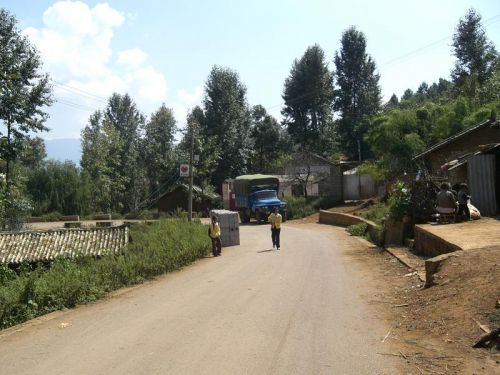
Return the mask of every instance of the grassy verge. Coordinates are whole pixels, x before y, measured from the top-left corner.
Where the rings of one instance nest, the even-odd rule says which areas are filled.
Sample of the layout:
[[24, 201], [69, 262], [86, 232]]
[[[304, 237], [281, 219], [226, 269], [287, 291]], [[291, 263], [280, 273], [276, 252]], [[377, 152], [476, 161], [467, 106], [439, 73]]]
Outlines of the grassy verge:
[[207, 254], [211, 248], [205, 226], [198, 224], [191, 224], [184, 220], [169, 219], [160, 221], [152, 225], [134, 225], [131, 229], [131, 242], [122, 254], [97, 258], [87, 257], [75, 259], [58, 259], [49, 264], [23, 265], [15, 271], [0, 265], [0, 328], [5, 328], [56, 310], [73, 307], [79, 304], [93, 301], [118, 288], [135, 284], [167, 272], [178, 269]]

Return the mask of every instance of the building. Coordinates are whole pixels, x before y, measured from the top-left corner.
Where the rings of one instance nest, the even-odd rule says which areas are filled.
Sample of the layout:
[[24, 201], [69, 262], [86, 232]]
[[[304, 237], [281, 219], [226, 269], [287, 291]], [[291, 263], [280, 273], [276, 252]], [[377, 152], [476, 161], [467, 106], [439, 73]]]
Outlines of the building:
[[[156, 202], [155, 205], [159, 212], [173, 212], [179, 209], [181, 209], [187, 212], [188, 206], [189, 186], [185, 184], [179, 184], [174, 187], [160, 196]], [[211, 208], [213, 200], [218, 198], [216, 194], [204, 192], [199, 186], [193, 186], [193, 211], [198, 212], [204, 212]]]
[[470, 127], [434, 145], [418, 155], [413, 159], [421, 164], [423, 169], [427, 170], [431, 176], [447, 180], [452, 186], [463, 182], [467, 183], [472, 197], [471, 201], [485, 216], [494, 215], [500, 212], [500, 121], [493, 119]]
[[304, 195], [304, 190], [306, 190], [308, 196], [330, 196], [334, 202], [344, 202], [343, 191], [343, 172], [358, 165], [360, 162], [352, 161], [331, 161], [319, 155], [309, 152], [295, 153], [293, 158], [285, 163], [283, 174], [280, 178], [280, 194], [284, 196], [289, 195]]

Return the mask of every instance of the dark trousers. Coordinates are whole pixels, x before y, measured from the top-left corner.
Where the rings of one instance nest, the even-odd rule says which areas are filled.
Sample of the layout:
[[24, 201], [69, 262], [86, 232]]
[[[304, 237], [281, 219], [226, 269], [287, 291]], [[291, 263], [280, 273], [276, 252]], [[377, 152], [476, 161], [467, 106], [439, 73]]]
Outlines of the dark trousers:
[[465, 215], [468, 221], [469, 219], [470, 221], [470, 211], [467, 204], [460, 204], [458, 205], [458, 209], [457, 216], [461, 217], [459, 216]]
[[221, 243], [220, 238], [211, 238], [212, 242], [212, 250], [213, 256], [216, 256], [221, 255]]
[[273, 246], [275, 246], [278, 248], [280, 248], [280, 228], [271, 228], [271, 234]]

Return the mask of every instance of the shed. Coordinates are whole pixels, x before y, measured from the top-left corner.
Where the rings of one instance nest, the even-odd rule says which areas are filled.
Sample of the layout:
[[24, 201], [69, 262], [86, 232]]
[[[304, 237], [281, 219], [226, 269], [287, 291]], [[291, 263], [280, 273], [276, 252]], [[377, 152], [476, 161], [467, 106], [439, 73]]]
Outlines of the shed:
[[431, 175], [447, 179], [452, 185], [463, 182], [468, 183], [472, 203], [480, 210], [483, 215], [490, 216], [500, 212], [500, 122], [496, 120], [489, 120], [468, 128], [457, 134], [444, 140], [437, 144], [432, 146], [413, 159], [421, 162], [426, 166]]
[[[186, 184], [179, 184], [160, 196], [154, 206], [161, 212], [173, 212], [177, 209], [182, 209], [187, 211], [188, 205], [189, 186]], [[198, 212], [203, 211], [203, 212], [210, 208], [213, 200], [217, 198], [217, 195], [213, 193], [204, 191], [199, 186], [193, 186], [193, 210]]]

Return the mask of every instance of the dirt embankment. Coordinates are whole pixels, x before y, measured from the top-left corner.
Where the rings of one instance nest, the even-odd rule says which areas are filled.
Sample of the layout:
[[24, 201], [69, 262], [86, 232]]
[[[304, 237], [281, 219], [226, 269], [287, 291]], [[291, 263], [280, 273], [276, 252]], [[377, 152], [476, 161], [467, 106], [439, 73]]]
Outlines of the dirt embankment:
[[500, 351], [494, 348], [488, 349], [473, 349], [472, 346], [484, 332], [478, 324], [487, 325], [492, 328], [499, 324], [498, 317], [495, 323], [490, 320], [500, 316], [500, 309], [495, 307], [496, 303], [500, 298], [500, 247], [458, 252], [456, 256], [445, 261], [436, 276], [437, 285], [423, 290], [423, 284], [416, 275], [411, 274], [393, 258], [372, 252], [370, 256], [366, 256], [360, 261], [372, 263], [372, 269], [385, 284], [375, 297], [376, 301], [386, 307], [387, 317], [392, 327], [385, 339], [393, 344], [396, 350], [382, 355], [394, 355], [399, 357], [415, 370], [415, 374], [500, 374]]

